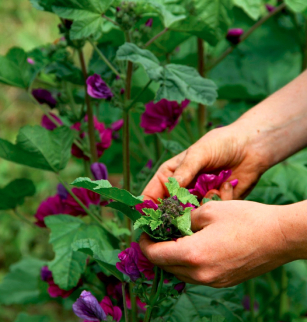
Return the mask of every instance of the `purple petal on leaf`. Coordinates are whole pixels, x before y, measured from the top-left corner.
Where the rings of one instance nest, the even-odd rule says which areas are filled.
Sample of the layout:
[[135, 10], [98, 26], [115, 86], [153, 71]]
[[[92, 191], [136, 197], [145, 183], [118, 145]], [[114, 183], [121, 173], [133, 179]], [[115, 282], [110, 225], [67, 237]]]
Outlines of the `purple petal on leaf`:
[[100, 75], [96, 74], [88, 77], [88, 78], [86, 82], [87, 86], [87, 91], [90, 96], [94, 98], [101, 99], [105, 99], [109, 100], [110, 99], [114, 96], [111, 90], [106, 84], [103, 80]]

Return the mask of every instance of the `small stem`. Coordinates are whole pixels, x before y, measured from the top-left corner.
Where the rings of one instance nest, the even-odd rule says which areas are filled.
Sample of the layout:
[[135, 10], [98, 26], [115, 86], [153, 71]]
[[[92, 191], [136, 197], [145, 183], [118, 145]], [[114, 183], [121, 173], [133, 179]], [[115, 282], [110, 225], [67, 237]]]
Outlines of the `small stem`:
[[288, 307], [288, 298], [287, 293], [288, 279], [286, 269], [283, 267], [281, 267], [281, 287], [282, 291], [280, 295], [279, 308], [279, 320], [282, 320], [284, 316], [284, 315], [287, 311]]
[[144, 317], [144, 322], [148, 322], [150, 321], [153, 308], [152, 302], [154, 299], [156, 295], [157, 291], [158, 283], [159, 279], [159, 275], [160, 269], [157, 267], [155, 267], [155, 275], [152, 286], [149, 302], [149, 305], [146, 311], [145, 318]]
[[259, 27], [266, 22], [270, 18], [278, 13], [286, 7], [285, 3], [282, 4], [275, 8], [276, 9], [265, 16], [257, 22], [246, 32], [242, 35], [241, 40], [238, 45], [233, 45], [230, 47], [219, 57], [209, 66], [208, 66], [206, 70], [208, 71], [215, 67], [217, 65], [223, 60], [231, 53], [232, 53], [235, 48], [241, 43], [245, 40]]
[[130, 110], [141, 96], [144, 92], [150, 85], [152, 82], [152, 80], [149, 80], [145, 86], [143, 88], [137, 95], [132, 102], [126, 109], [126, 110]]
[[129, 288], [131, 304], [132, 322], [137, 321], [137, 306], [136, 297], [134, 293], [133, 292], [133, 287], [132, 283], [129, 283]]
[[251, 322], [255, 322], [255, 306], [254, 308], [255, 302], [255, 281], [256, 280], [252, 279], [248, 281], [248, 289], [250, 304], [250, 320]]
[[105, 15], [102, 15], [103, 18], [109, 21], [115, 25], [118, 26], [120, 25], [115, 21]]
[[[15, 209], [14, 207], [13, 211], [17, 217], [26, 223], [33, 227], [34, 223], [29, 220], [20, 213], [19, 212], [16, 207]], [[36, 225], [35, 227], [37, 227]]]
[[161, 32], [156, 35], [145, 44], [144, 47], [145, 48], [149, 46], [156, 40], [168, 31], [168, 28], [165, 28], [165, 29], [161, 31]]
[[119, 73], [111, 63], [99, 49], [94, 42], [90, 39], [88, 41], [90, 42], [94, 49], [97, 53], [99, 56], [105, 63], [117, 76], [121, 77], [120, 73]]
[[97, 162], [98, 160], [95, 137], [95, 132], [94, 125], [93, 112], [91, 104], [90, 98], [87, 92], [87, 86], [86, 82], [87, 78], [87, 73], [85, 61], [84, 56], [82, 49], [79, 49], [79, 58], [81, 65], [82, 70], [85, 83], [85, 100], [87, 108], [88, 126], [88, 132], [90, 144], [90, 147], [92, 162]]
[[126, 283], [124, 282], [122, 282], [122, 292], [123, 300], [124, 310], [125, 322], [129, 322], [128, 313], [126, 300], [126, 296], [124, 295], [126, 295], [125, 290]]
[[89, 161], [84, 159], [83, 161], [84, 167], [84, 172], [85, 176], [89, 177], [93, 177], [92, 176], [90, 168], [90, 164]]
[[[203, 39], [197, 38], [198, 54], [198, 70], [199, 74], [203, 77], [205, 77], [205, 48]], [[198, 126], [199, 138], [203, 136], [204, 134], [205, 125], [206, 119], [206, 109], [205, 105], [201, 104], [198, 104]]]

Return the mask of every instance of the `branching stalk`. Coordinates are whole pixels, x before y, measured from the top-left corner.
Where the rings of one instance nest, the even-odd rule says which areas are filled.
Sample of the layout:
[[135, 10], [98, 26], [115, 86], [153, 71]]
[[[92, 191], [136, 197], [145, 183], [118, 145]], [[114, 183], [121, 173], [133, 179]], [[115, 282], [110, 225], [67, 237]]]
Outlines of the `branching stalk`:
[[168, 28], [165, 28], [165, 29], [161, 31], [161, 32], [156, 35], [145, 44], [144, 47], [145, 48], [149, 46], [160, 37], [168, 31]]

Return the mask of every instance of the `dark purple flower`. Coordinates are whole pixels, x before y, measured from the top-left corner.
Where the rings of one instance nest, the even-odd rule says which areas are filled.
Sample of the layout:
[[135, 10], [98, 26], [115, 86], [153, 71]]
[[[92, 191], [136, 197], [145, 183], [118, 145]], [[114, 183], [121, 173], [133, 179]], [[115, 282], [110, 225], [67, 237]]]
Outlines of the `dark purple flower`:
[[116, 263], [116, 267], [118, 270], [126, 275], [134, 282], [139, 278], [141, 277], [141, 274], [139, 269], [137, 265], [138, 258], [138, 254], [136, 250], [134, 248], [130, 247], [123, 251], [117, 256], [120, 260], [120, 262]]
[[80, 296], [77, 300], [73, 305], [73, 310], [75, 314], [76, 315], [80, 318], [85, 320], [99, 322], [108, 320], [107, 319], [107, 317], [105, 313], [97, 300], [91, 293], [87, 291], [83, 291]]
[[59, 185], [58, 183], [57, 190], [57, 194], [61, 199], [62, 200], [68, 199], [67, 198], [69, 193], [68, 192], [64, 186], [64, 185], [60, 183]]
[[45, 223], [44, 222], [44, 218], [51, 215], [66, 214], [65, 206], [62, 199], [61, 199], [59, 195], [55, 195], [55, 196], [50, 197], [43, 201], [38, 208], [36, 213], [35, 216], [36, 220], [35, 224], [40, 227], [46, 227]]
[[142, 252], [138, 243], [132, 241], [131, 246], [137, 253], [138, 254], [137, 259], [137, 265], [140, 272], [144, 274], [145, 277], [149, 280], [155, 279], [154, 278], [155, 274], [154, 273], [154, 264], [151, 263], [145, 256]]
[[150, 18], [150, 20], [149, 18], [145, 24], [145, 26], [150, 27], [151, 28], [153, 24], [153, 18]]
[[[100, 301], [100, 305], [107, 316], [111, 316], [112, 317], [114, 321], [118, 322], [120, 321], [122, 316], [122, 312], [120, 308], [118, 306], [114, 306], [111, 300], [108, 296], [105, 296], [101, 302]], [[87, 320], [83, 322], [88, 322], [88, 320]]]
[[120, 93], [122, 96], [125, 92], [125, 89], [123, 88], [121, 88]]
[[48, 268], [48, 266], [43, 266], [41, 270], [41, 279], [46, 282], [48, 282], [48, 281], [52, 280], [52, 273]]
[[241, 37], [244, 32], [244, 30], [240, 28], [232, 28], [234, 29], [230, 29], [227, 34], [226, 39], [230, 42], [235, 45], [239, 43], [241, 41]]
[[[250, 311], [250, 298], [247, 294], [246, 297], [245, 295], [242, 301], [243, 306], [246, 311]], [[259, 310], [259, 304], [256, 300], [254, 303], [254, 310], [257, 311]]]
[[32, 65], [36, 64], [35, 63], [35, 62], [32, 58], [28, 57], [27, 60], [28, 63]]
[[115, 121], [115, 122], [111, 124], [111, 129], [114, 131], [118, 131], [122, 128], [124, 124], [124, 120], [123, 119], [119, 119], [121, 120]]
[[268, 4], [265, 5], [268, 12], [272, 12], [276, 9], [275, 6]]
[[174, 289], [178, 291], [178, 293], [181, 293], [184, 289], [186, 285], [186, 283], [184, 282], [183, 282], [176, 284], [174, 287]]
[[[84, 188], [73, 188], [72, 191], [83, 204], [84, 204], [88, 209], [91, 204], [95, 205], [99, 205], [100, 203], [100, 195]], [[81, 215], [85, 217], [86, 213], [83, 209], [75, 200], [70, 194], [67, 198], [68, 199], [64, 200], [66, 213], [71, 214], [69, 215], [76, 216]]]
[[32, 94], [34, 97], [39, 103], [40, 104], [47, 104], [50, 108], [54, 108], [57, 104], [56, 98], [55, 100], [52, 95], [48, 90], [42, 89], [34, 89], [33, 91], [32, 89]]
[[153, 164], [153, 160], [150, 159], [147, 163], [146, 166], [148, 169], [152, 169]]
[[[227, 180], [231, 175], [232, 171], [230, 170], [222, 170], [218, 175], [212, 174], [202, 174], [198, 177], [194, 188], [193, 189], [189, 189], [190, 193], [194, 194], [195, 195], [200, 199], [204, 198], [208, 191], [214, 189], [219, 189], [222, 184], [223, 183], [227, 181]], [[237, 184], [239, 180], [236, 179], [230, 182], [233, 186], [234, 188]]]
[[184, 100], [180, 105], [175, 101], [170, 101], [163, 99], [156, 103], [152, 102], [147, 103], [145, 112], [141, 115], [141, 127], [145, 129], [145, 133], [151, 134], [155, 133], [162, 132], [167, 129], [170, 131], [175, 127], [185, 107], [189, 104], [190, 100]]
[[144, 203], [138, 204], [136, 205], [135, 208], [138, 212], [139, 211], [142, 215], [146, 215], [145, 214], [142, 209], [147, 208], [151, 208], [155, 210], [159, 209], [158, 208], [158, 205], [156, 204], [151, 200], [146, 200], [144, 201], [142, 202]]
[[106, 168], [105, 164], [96, 162], [91, 165], [91, 171], [96, 181], [97, 180], [106, 180], [108, 179], [108, 175], [107, 166]]
[[[47, 129], [52, 131], [53, 130], [58, 127], [57, 126], [56, 123], [51, 121], [49, 117], [47, 115], [43, 115], [41, 122], [41, 126]], [[52, 113], [49, 113], [49, 114], [59, 125], [63, 125], [63, 123], [61, 119], [59, 117]]]
[[90, 96], [94, 98], [101, 99], [105, 99], [109, 100], [110, 99], [114, 96], [111, 90], [102, 79], [100, 75], [96, 74], [95, 74], [87, 78], [86, 82], [87, 86], [87, 91]]

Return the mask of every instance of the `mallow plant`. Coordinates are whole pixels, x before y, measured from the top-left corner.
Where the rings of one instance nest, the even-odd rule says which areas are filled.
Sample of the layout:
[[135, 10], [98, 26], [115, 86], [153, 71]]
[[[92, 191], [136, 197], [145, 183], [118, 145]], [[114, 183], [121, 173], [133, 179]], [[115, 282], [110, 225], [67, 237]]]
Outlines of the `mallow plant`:
[[[11, 48], [5, 56], [0, 56], [0, 83], [19, 88], [41, 112], [40, 124], [20, 128], [15, 143], [0, 138], [0, 158], [28, 168], [50, 172], [59, 182], [52, 195], [41, 201], [32, 218], [23, 214], [23, 202], [36, 194], [35, 184], [28, 178], [17, 178], [1, 188], [0, 210], [10, 211], [35, 231], [39, 229], [48, 234], [54, 255], [52, 260], [25, 258], [13, 266], [0, 285], [0, 303], [8, 305], [17, 304], [41, 304], [47, 301], [56, 301], [84, 322], [91, 321], [166, 321], [187, 322], [291, 321], [292, 317], [299, 318], [307, 309], [306, 305], [300, 301], [290, 311], [287, 290], [287, 276], [284, 269], [274, 275], [268, 274], [256, 284], [262, 292], [255, 294], [255, 281], [229, 289], [215, 290], [205, 286], [187, 285], [150, 262], [142, 252], [138, 243], [140, 234], [146, 232], [156, 243], [191, 236], [191, 213], [207, 201], [213, 189], [216, 194], [213, 199], [220, 200], [218, 190], [223, 183], [230, 180], [231, 169], [221, 169], [213, 173], [199, 173], [190, 187], [184, 188], [171, 176], [165, 184], [167, 191], [164, 198], [155, 201], [143, 199], [142, 191], [162, 163], [167, 159], [182, 152], [212, 128], [228, 124], [241, 113], [233, 107], [233, 100], [244, 110], [267, 94], [266, 89], [276, 83], [266, 78], [264, 88], [256, 88], [264, 77], [254, 74], [243, 58], [254, 43], [246, 41], [261, 31], [266, 34], [284, 28], [275, 42], [281, 47], [293, 22], [296, 33], [304, 23], [305, 3], [292, 0], [283, 1], [221, 0], [168, 1], [164, 0], [30, 0], [34, 8], [58, 16], [59, 38], [53, 42], [27, 52], [21, 48]], [[261, 182], [253, 200], [277, 203], [294, 202], [300, 191], [289, 197], [277, 175]], [[287, 51], [297, 47], [306, 54], [305, 47], [301, 44], [272, 51], [285, 54], [278, 62], [292, 55]], [[22, 313], [15, 321], [32, 321], [39, 318]], [[269, 303], [279, 306], [275, 311], [266, 308]], [[78, 174], [71, 175], [70, 167], [78, 168]], [[305, 176], [305, 167], [294, 164]], [[230, 181], [234, 188], [239, 182], [235, 179]], [[247, 82], [241, 74], [251, 75]], [[296, 38], [288, 36], [289, 43]]]

